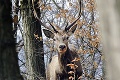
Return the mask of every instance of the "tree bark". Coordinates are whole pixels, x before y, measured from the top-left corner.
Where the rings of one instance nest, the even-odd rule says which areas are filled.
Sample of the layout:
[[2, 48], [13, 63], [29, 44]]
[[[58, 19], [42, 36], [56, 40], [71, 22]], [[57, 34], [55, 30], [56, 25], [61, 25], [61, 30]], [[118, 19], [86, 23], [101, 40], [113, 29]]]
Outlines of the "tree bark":
[[119, 65], [120, 57], [120, 43], [119, 45], [120, 39], [120, 0], [96, 0], [98, 8], [98, 10], [100, 14], [100, 28], [102, 35], [103, 48], [104, 50], [105, 55], [105, 59], [106, 75], [106, 80], [119, 80], [120, 78], [120, 63]]
[[26, 57], [26, 62], [28, 77], [27, 75], [27, 80], [44, 80], [45, 74], [45, 66], [44, 61], [43, 46], [43, 41], [39, 41], [35, 39], [34, 34], [38, 34], [39, 37], [42, 37], [41, 26], [39, 23], [39, 21], [36, 21], [33, 15], [32, 6], [31, 0], [23, 0], [22, 5], [21, 3], [22, 7], [22, 17], [24, 34], [23, 33], [24, 39], [24, 46]]
[[[35, 27], [33, 29], [33, 33], [38, 35], [40, 37], [37, 39], [34, 38], [34, 40], [33, 44], [34, 48], [35, 48], [33, 57], [34, 65], [34, 70], [36, 74], [40, 77], [41, 77], [42, 80], [43, 78], [42, 77], [46, 78], [45, 77], [45, 66], [44, 59], [43, 44], [42, 33], [41, 29], [41, 25], [39, 21], [39, 20], [36, 19], [32, 13], [33, 18], [32, 19], [34, 23], [33, 25], [32, 23], [32, 27]], [[40, 9], [37, 7], [40, 6], [36, 3], [40, 0], [35, 0], [34, 5], [35, 3], [34, 7], [39, 18], [41, 16]], [[39, 80], [39, 78], [36, 77], [35, 80]]]
[[18, 63], [18, 55], [16, 51], [16, 45], [15, 47], [16, 43], [15, 44], [16, 39], [14, 37], [14, 32], [12, 30], [12, 21], [11, 12], [12, 14], [11, 10], [12, 12], [11, 5], [12, 7], [11, 0], [0, 0], [0, 80], [23, 80], [22, 75], [21, 77]]
[[30, 30], [31, 32], [31, 25], [30, 25], [32, 21], [31, 12], [31, 11], [28, 6], [28, 3], [22, 2], [24, 3], [20, 5], [22, 5], [22, 8], [21, 12], [22, 20], [23, 24], [22, 22], [23, 26], [23, 33], [24, 47], [25, 54], [26, 60], [26, 65], [25, 63], [27, 70], [26, 69], [27, 72], [25, 73], [29, 74], [27, 76], [27, 80], [34, 80], [34, 73], [32, 65], [33, 65], [32, 60], [33, 55], [33, 51], [32, 38]]

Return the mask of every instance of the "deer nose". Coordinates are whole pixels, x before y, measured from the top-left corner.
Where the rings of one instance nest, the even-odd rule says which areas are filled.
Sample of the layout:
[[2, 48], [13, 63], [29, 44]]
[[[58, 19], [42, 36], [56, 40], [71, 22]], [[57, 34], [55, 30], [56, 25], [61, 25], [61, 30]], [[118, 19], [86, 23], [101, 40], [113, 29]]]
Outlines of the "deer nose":
[[64, 45], [60, 45], [59, 48], [63, 50], [66, 46]]

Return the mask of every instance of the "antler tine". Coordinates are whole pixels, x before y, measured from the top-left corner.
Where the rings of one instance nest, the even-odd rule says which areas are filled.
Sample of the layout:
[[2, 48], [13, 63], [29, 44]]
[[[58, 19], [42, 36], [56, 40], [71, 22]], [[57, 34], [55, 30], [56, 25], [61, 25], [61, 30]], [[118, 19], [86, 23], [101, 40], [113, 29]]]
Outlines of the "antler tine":
[[[52, 27], [55, 33], [59, 33], [58, 32], [55, 27], [57, 26], [55, 26], [47, 19], [49, 23]], [[59, 28], [57, 27], [57, 29], [61, 29]]]
[[53, 30], [42, 22], [40, 21], [42, 20], [39, 20], [40, 24], [49, 30], [53, 32], [55, 32]]
[[79, 19], [81, 16], [79, 16], [76, 20], [67, 27], [66, 26], [65, 31], [69, 30]]
[[55, 33], [59, 33], [58, 32], [55, 28], [51, 23], [49, 23], [52, 27]]
[[74, 21], [68, 26], [65, 27], [65, 31], [69, 30], [79, 19], [81, 16], [81, 0], [78, 0], [80, 8], [79, 6], [79, 9], [78, 18]]
[[65, 27], [65, 30], [68, 25], [68, 21]]

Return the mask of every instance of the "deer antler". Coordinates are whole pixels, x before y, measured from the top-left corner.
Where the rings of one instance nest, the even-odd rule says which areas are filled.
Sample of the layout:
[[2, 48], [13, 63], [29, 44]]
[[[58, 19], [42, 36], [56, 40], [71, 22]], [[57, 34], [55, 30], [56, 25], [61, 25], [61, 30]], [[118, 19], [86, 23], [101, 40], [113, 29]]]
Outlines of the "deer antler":
[[55, 33], [58, 33], [58, 30], [60, 30], [60, 27], [57, 26], [52, 24], [48, 19], [46, 19], [50, 22], [49, 23], [53, 29]]
[[49, 23], [52, 27], [56, 34], [57, 33], [59, 32], [55, 29], [55, 27], [50, 23]]
[[65, 27], [65, 31], [69, 30], [79, 19], [81, 16], [81, 0], [78, 0], [79, 4], [79, 11], [78, 18], [74, 21], [68, 26]]

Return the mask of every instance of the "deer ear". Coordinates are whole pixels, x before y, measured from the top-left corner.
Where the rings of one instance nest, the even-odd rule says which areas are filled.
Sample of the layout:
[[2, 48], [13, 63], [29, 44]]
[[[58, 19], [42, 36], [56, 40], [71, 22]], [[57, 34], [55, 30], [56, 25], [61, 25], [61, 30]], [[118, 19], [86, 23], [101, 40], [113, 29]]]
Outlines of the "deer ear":
[[46, 37], [51, 38], [52, 38], [53, 40], [54, 36], [53, 32], [49, 31], [51, 30], [43, 29], [43, 31]]
[[74, 34], [75, 29], [76, 31], [77, 25], [76, 23], [75, 25], [70, 28], [69, 30], [69, 34], [70, 36], [73, 32]]

